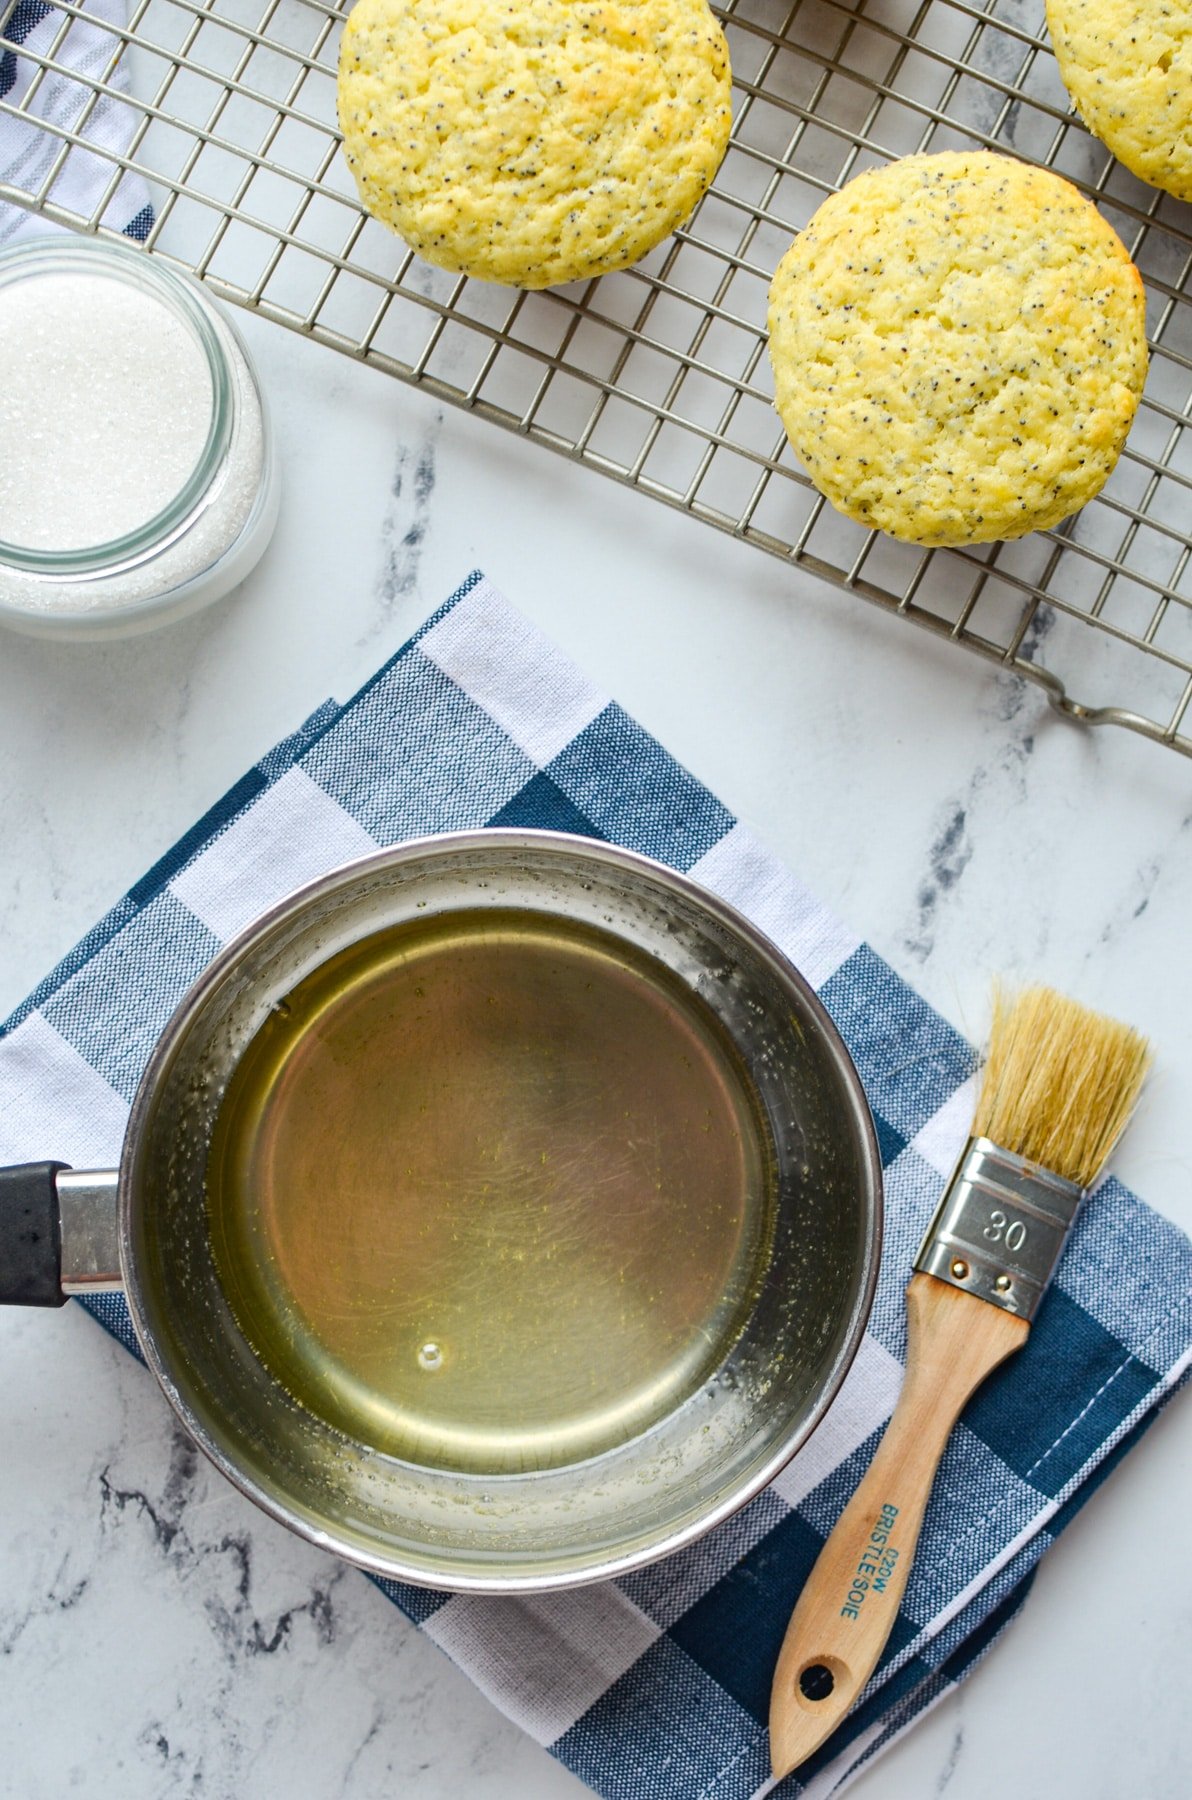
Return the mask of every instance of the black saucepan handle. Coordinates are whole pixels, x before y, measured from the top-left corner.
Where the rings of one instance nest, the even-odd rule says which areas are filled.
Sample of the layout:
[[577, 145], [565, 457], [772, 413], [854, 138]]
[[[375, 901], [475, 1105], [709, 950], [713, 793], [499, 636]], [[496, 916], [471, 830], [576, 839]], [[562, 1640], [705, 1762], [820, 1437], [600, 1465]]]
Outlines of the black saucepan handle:
[[68, 1165], [47, 1162], [0, 1168], [0, 1304], [59, 1307], [68, 1299], [61, 1286], [61, 1234], [59, 1201], [55, 1183], [56, 1174]]

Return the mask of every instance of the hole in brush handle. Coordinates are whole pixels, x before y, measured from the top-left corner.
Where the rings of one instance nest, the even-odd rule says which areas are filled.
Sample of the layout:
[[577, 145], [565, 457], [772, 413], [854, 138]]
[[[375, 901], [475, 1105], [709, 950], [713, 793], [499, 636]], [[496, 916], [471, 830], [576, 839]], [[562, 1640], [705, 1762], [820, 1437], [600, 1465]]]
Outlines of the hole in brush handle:
[[830, 1697], [836, 1685], [832, 1670], [824, 1663], [814, 1662], [803, 1669], [799, 1677], [799, 1685], [800, 1691], [806, 1700], [813, 1703], [822, 1701]]
[[792, 1681], [793, 1698], [800, 1711], [810, 1714], [824, 1713], [840, 1707], [843, 1700], [847, 1706], [852, 1675], [848, 1666], [839, 1658], [828, 1653], [813, 1654], [803, 1661]]

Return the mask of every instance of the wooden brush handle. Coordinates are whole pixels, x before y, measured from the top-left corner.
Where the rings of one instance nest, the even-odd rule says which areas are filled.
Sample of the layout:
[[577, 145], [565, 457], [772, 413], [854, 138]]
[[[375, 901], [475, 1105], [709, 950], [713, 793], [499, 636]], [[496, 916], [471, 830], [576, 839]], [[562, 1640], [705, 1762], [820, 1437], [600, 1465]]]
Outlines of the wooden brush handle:
[[800, 1596], [782, 1646], [772, 1689], [770, 1719], [771, 1755], [775, 1774], [781, 1777], [803, 1762], [838, 1727], [871, 1676], [894, 1624], [909, 1575], [935, 1473], [953, 1425], [970, 1395], [990, 1372], [1025, 1341], [1030, 1328], [1025, 1320], [929, 1275], [916, 1272], [907, 1287], [908, 1355], [905, 1378], [896, 1408], [867, 1473], [831, 1533]]

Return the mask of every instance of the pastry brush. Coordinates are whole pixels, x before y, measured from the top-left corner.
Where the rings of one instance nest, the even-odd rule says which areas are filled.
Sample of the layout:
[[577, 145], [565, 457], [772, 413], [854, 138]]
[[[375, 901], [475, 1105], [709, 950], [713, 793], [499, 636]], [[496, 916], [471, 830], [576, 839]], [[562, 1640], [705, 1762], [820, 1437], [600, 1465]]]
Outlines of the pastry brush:
[[908, 1356], [901, 1395], [869, 1469], [829, 1536], [797, 1603], [780, 1652], [771, 1698], [770, 1730], [773, 1773], [783, 1777], [819, 1748], [858, 1699], [886, 1644], [906, 1586], [934, 1476], [953, 1426], [969, 1397], [991, 1371], [1024, 1343], [1086, 1192], [1100, 1174], [1134, 1107], [1151, 1058], [1143, 1036], [1046, 988], [1035, 987], [1013, 999], [995, 993], [989, 1053], [969, 1141], [920, 1249], [907, 1290]]

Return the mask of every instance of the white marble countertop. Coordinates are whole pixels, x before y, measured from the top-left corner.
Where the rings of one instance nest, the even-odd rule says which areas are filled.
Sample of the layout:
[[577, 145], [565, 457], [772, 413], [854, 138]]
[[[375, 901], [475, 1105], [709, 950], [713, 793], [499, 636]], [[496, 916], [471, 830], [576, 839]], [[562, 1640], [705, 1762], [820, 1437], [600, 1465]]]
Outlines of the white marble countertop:
[[[1192, 1071], [1186, 952], [1192, 849], [1192, 772], [1184, 760], [1122, 733], [1086, 734], [1049, 714], [1043, 699], [963, 655], [698, 524], [253, 319], [244, 327], [277, 413], [286, 488], [277, 540], [243, 590], [211, 612], [137, 641], [72, 648], [5, 635], [0, 648], [0, 790], [4, 831], [2, 1014], [231, 781], [330, 692], [343, 698], [478, 564], [961, 1028], [981, 1031], [990, 974], [1039, 976], [1136, 1022], [1155, 1038], [1159, 1072], [1118, 1165], [1128, 1182], [1186, 1227], [1192, 1227]], [[364, 1578], [292, 1537], [241, 1500], [178, 1435], [153, 1381], [78, 1308], [0, 1317], [0, 1736], [0, 1793], [31, 1800], [62, 1796], [456, 1800], [565, 1800], [582, 1786], [503, 1719]], [[1182, 1551], [1192, 1473], [1192, 1410], [1178, 1400], [1045, 1560], [1026, 1612], [973, 1678], [855, 1784], [857, 1800], [1002, 1800], [1185, 1800], [1192, 1788], [1192, 1747], [1185, 1724], [1192, 1655], [1192, 1565]]]

